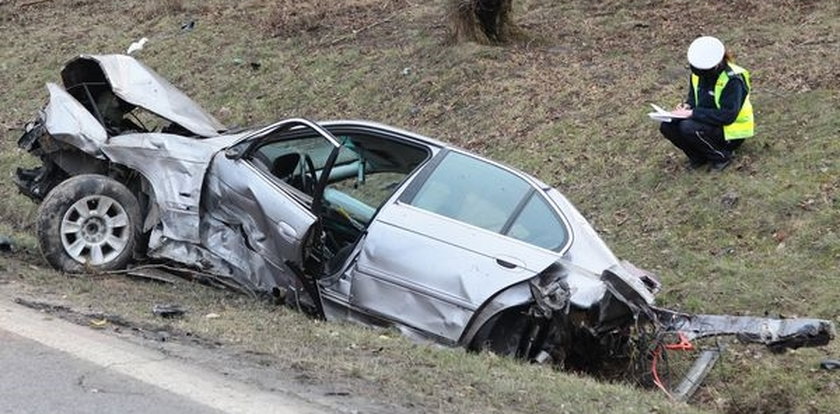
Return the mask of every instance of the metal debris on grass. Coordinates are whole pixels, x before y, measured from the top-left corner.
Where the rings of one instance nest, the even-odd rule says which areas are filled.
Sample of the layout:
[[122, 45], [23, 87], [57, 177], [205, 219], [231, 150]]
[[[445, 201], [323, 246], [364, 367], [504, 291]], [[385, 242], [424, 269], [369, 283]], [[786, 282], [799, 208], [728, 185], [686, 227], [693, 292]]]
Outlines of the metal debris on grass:
[[153, 314], [165, 318], [173, 318], [182, 316], [187, 312], [180, 305], [176, 304], [155, 304], [152, 309]]
[[16, 249], [16, 245], [14, 241], [10, 236], [0, 235], [0, 252], [14, 252]]
[[840, 359], [824, 359], [820, 364], [820, 368], [824, 370], [836, 370], [840, 369]]

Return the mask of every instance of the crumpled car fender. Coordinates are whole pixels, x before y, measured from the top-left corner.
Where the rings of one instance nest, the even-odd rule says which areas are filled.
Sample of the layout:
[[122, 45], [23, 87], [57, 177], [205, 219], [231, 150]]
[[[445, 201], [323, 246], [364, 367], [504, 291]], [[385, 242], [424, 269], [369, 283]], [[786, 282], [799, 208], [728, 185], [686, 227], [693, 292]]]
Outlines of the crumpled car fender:
[[464, 332], [458, 342], [460, 346], [470, 347], [481, 329], [496, 316], [508, 310], [526, 305], [530, 305], [534, 300], [529, 285], [532, 281], [526, 280], [509, 287], [499, 292], [486, 302], [473, 316]]
[[44, 109], [43, 115], [44, 125], [47, 131], [54, 139], [79, 149], [90, 155], [100, 159], [105, 159], [101, 149], [108, 139], [107, 132], [91, 113], [81, 104], [61, 87], [53, 83], [48, 83], [47, 86], [50, 96], [49, 102]]
[[151, 185], [159, 208], [163, 227], [163, 236], [172, 239], [200, 243], [199, 226], [199, 207], [202, 184], [206, 172], [213, 155], [230, 144], [237, 136], [228, 136], [198, 141], [194, 139], [171, 134], [157, 133], [124, 134], [112, 138], [102, 147], [102, 151], [111, 161], [128, 167], [143, 175]]

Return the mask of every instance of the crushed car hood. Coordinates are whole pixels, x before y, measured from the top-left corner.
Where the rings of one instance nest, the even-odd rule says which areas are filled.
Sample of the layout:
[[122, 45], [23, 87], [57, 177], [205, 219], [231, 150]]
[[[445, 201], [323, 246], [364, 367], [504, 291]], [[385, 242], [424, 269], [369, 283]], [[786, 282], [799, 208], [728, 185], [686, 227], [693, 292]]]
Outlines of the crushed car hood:
[[227, 128], [186, 95], [158, 74], [131, 56], [123, 55], [81, 55], [66, 64], [61, 73], [65, 89], [69, 90], [75, 86], [92, 80], [91, 67], [92, 62], [98, 65], [116, 95], [124, 101], [147, 110], [181, 126], [195, 134], [204, 137], [214, 137]]

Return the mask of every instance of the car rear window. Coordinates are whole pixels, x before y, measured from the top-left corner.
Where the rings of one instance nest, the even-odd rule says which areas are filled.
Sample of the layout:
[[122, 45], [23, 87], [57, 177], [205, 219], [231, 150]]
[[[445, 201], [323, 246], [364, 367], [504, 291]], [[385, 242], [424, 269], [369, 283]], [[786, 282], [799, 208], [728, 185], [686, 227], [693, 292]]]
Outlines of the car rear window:
[[506, 232], [507, 236], [550, 250], [557, 251], [566, 244], [568, 234], [565, 226], [544, 198], [539, 196], [535, 191], [530, 198], [525, 206]]

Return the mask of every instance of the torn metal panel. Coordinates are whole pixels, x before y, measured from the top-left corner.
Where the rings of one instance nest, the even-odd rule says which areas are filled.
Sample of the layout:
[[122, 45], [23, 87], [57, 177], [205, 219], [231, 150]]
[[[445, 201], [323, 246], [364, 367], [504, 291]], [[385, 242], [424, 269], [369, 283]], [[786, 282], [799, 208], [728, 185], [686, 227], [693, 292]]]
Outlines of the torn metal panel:
[[719, 359], [723, 349], [710, 349], [708, 350], [703, 350], [689, 369], [681, 382], [674, 388], [673, 397], [679, 401], [686, 401], [694, 394], [710, 372]]
[[198, 141], [169, 134], [128, 134], [112, 138], [104, 150], [109, 157], [140, 172], [154, 189], [154, 199], [159, 208], [162, 227], [152, 232], [148, 256], [175, 260], [234, 281], [244, 289], [255, 294], [270, 294], [277, 291], [290, 292], [290, 300], [308, 306], [315, 303], [306, 297], [301, 281], [285, 262], [302, 263], [304, 242], [316, 217], [302, 205], [284, 193], [262, 172], [246, 163], [219, 151], [252, 134], [247, 132]]
[[570, 303], [575, 306], [582, 309], [588, 309], [599, 303], [599, 302], [605, 295], [607, 291], [607, 287], [600, 279], [599, 275], [591, 272], [589, 270], [574, 264], [575, 262], [569, 261], [564, 258], [556, 261], [563, 266], [570, 292]]
[[635, 313], [637, 314], [653, 304], [655, 299], [649, 288], [638, 275], [633, 272], [635, 268], [629, 268], [620, 264], [610, 266], [602, 272], [602, 279], [613, 296], [617, 298]]
[[774, 350], [825, 345], [836, 336], [834, 325], [829, 321], [816, 319], [797, 318], [793, 319], [780, 319], [744, 316], [718, 315], [695, 315], [685, 314], [663, 309], [655, 309], [660, 321], [666, 330], [682, 332], [689, 340], [710, 337], [723, 336], [734, 336], [743, 342], [750, 343], [762, 344]]
[[459, 341], [460, 345], [468, 347], [475, 342], [476, 336], [481, 328], [485, 326], [491, 319], [506, 310], [527, 305], [533, 303], [534, 299], [530, 286], [530, 281], [519, 283], [505, 289], [486, 302], [475, 314], [473, 318], [469, 321], [469, 329], [465, 331]]
[[571, 290], [568, 281], [568, 274], [562, 265], [556, 263], [551, 266], [529, 281], [529, 285], [535, 305], [531, 308], [535, 311], [535, 316], [547, 319], [551, 319], [558, 315], [562, 318], [569, 313], [570, 305]]
[[91, 113], [74, 98], [59, 86], [48, 82], [47, 86], [50, 96], [50, 100], [44, 110], [44, 124], [46, 129], [53, 138], [83, 151], [88, 154], [101, 159], [105, 158], [102, 154], [101, 150], [108, 138], [106, 131]]
[[66, 90], [84, 83], [102, 81], [91, 75], [89, 62], [96, 62], [104, 74], [114, 94], [129, 103], [141, 107], [183, 127], [193, 133], [203, 137], [212, 137], [217, 136], [226, 129], [223, 125], [182, 92], [162, 77], [131, 56], [123, 55], [82, 55], [67, 63], [62, 72], [62, 77]]
[[[224, 286], [233, 287], [252, 296], [269, 296], [279, 287], [284, 286], [288, 289], [296, 289], [296, 284], [280, 277], [288, 274], [285, 270], [276, 267], [245, 247], [245, 243], [238, 232], [221, 224], [205, 222], [201, 224], [204, 229], [202, 236], [211, 241], [221, 240], [222, 244], [207, 248], [201, 245], [162, 238], [159, 232], [152, 232], [148, 255], [155, 258], [172, 260], [197, 269], [205, 275], [214, 279]], [[299, 297], [301, 294], [291, 294], [291, 298]], [[303, 291], [298, 286], [297, 291]]]
[[[235, 280], [233, 271], [227, 263], [221, 258], [210, 252], [206, 249], [196, 244], [192, 243], [169, 239], [164, 237], [160, 228], [156, 228], [151, 232], [148, 247], [147, 255], [152, 258], [167, 259], [189, 266], [192, 266], [202, 271], [213, 274], [222, 278], [228, 278]], [[246, 290], [250, 290], [247, 285], [243, 284]]]

